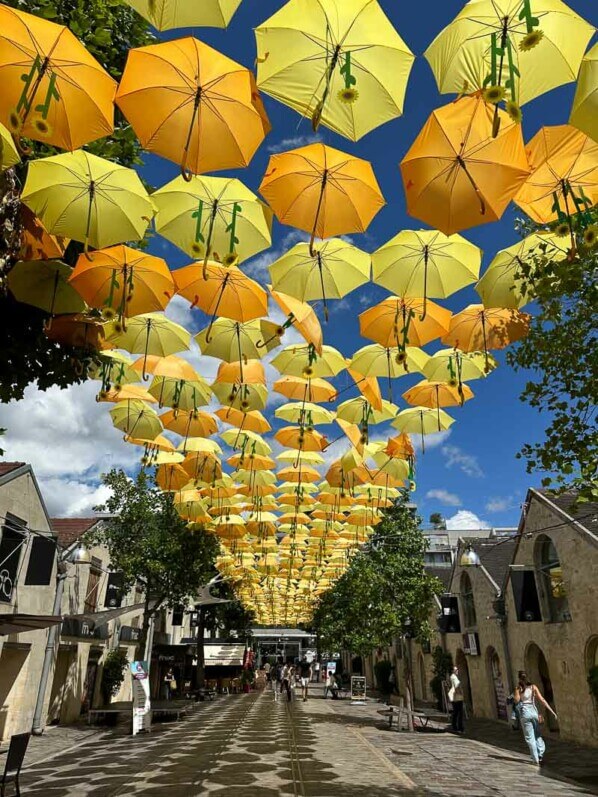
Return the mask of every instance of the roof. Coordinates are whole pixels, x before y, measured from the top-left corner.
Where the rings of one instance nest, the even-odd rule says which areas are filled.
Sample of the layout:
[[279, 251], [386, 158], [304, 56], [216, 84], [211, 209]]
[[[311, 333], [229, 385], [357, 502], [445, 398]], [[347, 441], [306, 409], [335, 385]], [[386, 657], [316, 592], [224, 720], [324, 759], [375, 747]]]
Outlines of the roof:
[[67, 548], [79, 539], [99, 521], [99, 517], [78, 518], [51, 518], [52, 529], [56, 532], [59, 545], [64, 548]]
[[0, 462], [0, 477], [12, 472], [13, 471], [25, 466], [26, 463], [22, 462], [13, 461], [9, 462]]
[[555, 506], [565, 514], [588, 530], [594, 533], [598, 533], [598, 502], [591, 502], [577, 503], [578, 492], [573, 491], [569, 491], [554, 495], [545, 490], [533, 490]]
[[425, 566], [425, 571], [427, 574], [440, 580], [447, 591], [450, 587], [452, 575], [452, 567], [445, 567]]
[[471, 548], [478, 554], [481, 563], [486, 569], [492, 578], [502, 590], [506, 582], [517, 545], [518, 537], [502, 538], [498, 539], [490, 538], [467, 539], [466, 546]]

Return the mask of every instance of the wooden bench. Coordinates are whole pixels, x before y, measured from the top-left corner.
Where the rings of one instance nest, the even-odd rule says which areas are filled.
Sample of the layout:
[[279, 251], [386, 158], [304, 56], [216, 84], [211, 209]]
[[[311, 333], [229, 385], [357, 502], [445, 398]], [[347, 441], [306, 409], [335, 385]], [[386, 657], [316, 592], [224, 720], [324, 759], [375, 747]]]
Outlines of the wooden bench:
[[409, 717], [412, 718], [414, 725], [419, 722], [421, 728], [427, 728], [429, 721], [445, 722], [449, 721], [447, 715], [436, 712], [428, 712], [420, 710], [410, 710], [403, 706], [390, 706], [389, 708], [380, 710], [377, 713], [388, 718], [389, 724], [389, 728], [393, 729], [393, 721], [396, 716], [397, 720], [397, 730], [402, 731], [402, 726], [403, 716], [407, 721], [407, 730], [409, 727]]
[[[117, 705], [113, 706], [101, 707], [89, 710], [87, 716], [87, 723], [91, 726], [93, 719], [97, 720], [100, 717], [105, 717], [111, 715], [124, 715], [132, 721], [132, 705]], [[158, 704], [151, 707], [152, 719], [157, 716], [174, 718], [176, 721], [180, 721], [187, 713], [187, 707], [175, 704], [171, 705], [162, 705]]]
[[213, 701], [217, 693], [216, 689], [210, 688], [200, 688], [195, 691], [195, 702], [203, 702], [206, 698], [211, 701]]

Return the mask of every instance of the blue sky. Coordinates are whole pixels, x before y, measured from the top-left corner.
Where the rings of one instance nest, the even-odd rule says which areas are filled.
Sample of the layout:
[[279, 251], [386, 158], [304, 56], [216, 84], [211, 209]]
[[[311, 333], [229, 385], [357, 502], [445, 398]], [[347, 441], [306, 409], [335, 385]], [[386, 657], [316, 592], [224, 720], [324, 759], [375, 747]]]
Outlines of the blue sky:
[[[528, 485], [538, 485], [542, 474], [526, 475], [524, 463], [514, 457], [521, 444], [539, 439], [547, 419], [518, 400], [525, 382], [534, 374], [511, 372], [498, 352], [499, 368], [487, 379], [471, 383], [476, 398], [451, 413], [457, 419], [448, 437], [419, 456], [415, 498], [424, 517], [437, 510], [449, 517], [461, 511], [470, 512], [492, 526], [516, 525]], [[355, 244], [371, 252], [402, 229], [419, 229], [425, 225], [407, 215], [398, 164], [433, 109], [451, 100], [450, 95], [439, 95], [430, 69], [422, 54], [433, 38], [461, 10], [463, 0], [436, 0], [426, 3], [400, 3], [395, 0], [381, 0], [381, 6], [417, 57], [408, 84], [404, 116], [377, 129], [355, 144], [322, 127], [318, 133], [323, 142], [371, 161], [387, 203], [363, 236], [352, 236]], [[171, 31], [160, 35], [166, 39], [192, 34], [252, 69], [255, 61], [254, 28], [282, 6], [282, 0], [244, 0], [227, 30]], [[232, 173], [256, 192], [271, 152], [296, 147], [312, 139], [310, 122], [266, 95], [264, 99], [273, 128], [247, 170]], [[333, 310], [330, 322], [324, 326], [325, 341], [349, 355], [368, 342], [359, 336], [357, 314], [389, 293], [372, 285], [357, 290]], [[542, 125], [561, 124], [568, 120], [574, 88], [572, 84], [546, 94], [524, 107], [523, 129], [526, 142]], [[501, 221], [465, 231], [464, 236], [484, 250], [483, 269], [497, 250], [517, 241], [513, 225], [515, 212], [511, 205]], [[75, 468], [71, 478], [66, 464], [59, 474], [43, 473], [51, 490], [53, 478], [63, 480], [53, 486], [67, 495], [69, 480], [86, 486], [88, 494], [97, 498], [97, 469], [88, 457]], [[157, 188], [177, 176], [179, 167], [156, 156], [146, 156], [142, 175]], [[189, 263], [187, 256], [157, 236], [151, 243], [151, 250], [165, 258], [173, 269]], [[24, 446], [17, 430], [7, 437], [7, 453], [36, 460], [31, 442]], [[480, 299], [471, 287], [441, 303], [455, 312]], [[570, 0], [569, 5], [585, 18], [596, 23], [596, 0]], [[273, 251], [278, 252], [290, 243], [292, 229], [274, 222]], [[422, 376], [413, 375], [394, 382], [394, 400]], [[23, 434], [25, 423], [24, 409], [13, 405], [10, 415]], [[74, 416], [83, 411], [61, 392], [58, 397]], [[28, 394], [29, 401], [37, 401], [38, 411], [47, 398]], [[199, 314], [192, 323], [195, 330], [206, 324]], [[75, 512], [87, 506], [84, 500], [76, 505]], [[461, 514], [460, 522], [476, 521]], [[425, 348], [435, 350], [441, 346], [436, 342]], [[256, 265], [263, 267], [266, 262], [262, 256]], [[46, 402], [44, 412], [53, 412]]]

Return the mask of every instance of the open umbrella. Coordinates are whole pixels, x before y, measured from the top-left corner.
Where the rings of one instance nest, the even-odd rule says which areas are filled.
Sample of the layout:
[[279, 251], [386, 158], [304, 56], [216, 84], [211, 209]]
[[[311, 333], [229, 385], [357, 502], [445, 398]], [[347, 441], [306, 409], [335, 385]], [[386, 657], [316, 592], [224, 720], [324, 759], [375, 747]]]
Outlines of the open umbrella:
[[259, 190], [266, 199], [281, 223], [291, 225], [311, 234], [310, 248], [313, 253], [315, 237], [324, 238], [355, 232], [364, 232], [373, 218], [385, 203], [370, 163], [320, 143], [316, 143], [290, 151], [272, 155]]
[[318, 300], [322, 300], [326, 319], [328, 319], [327, 300], [332, 299], [340, 299], [355, 289], [368, 282], [370, 278], [371, 264], [371, 257], [347, 242], [339, 239], [333, 239], [322, 242], [311, 252], [308, 243], [299, 243], [268, 267], [270, 272], [274, 289], [279, 290], [304, 302]]
[[316, 403], [321, 403], [334, 400], [337, 393], [336, 389], [332, 384], [321, 378], [306, 378], [288, 375], [284, 375], [273, 383], [272, 389], [289, 399], [301, 401], [308, 401]]
[[262, 413], [256, 410], [248, 412], [243, 412], [237, 409], [230, 407], [217, 409], [214, 414], [223, 422], [241, 429], [246, 429], [260, 434], [264, 434], [270, 431], [272, 427]]
[[219, 259], [241, 262], [271, 245], [272, 212], [262, 201], [239, 180], [232, 178], [193, 176], [189, 182], [180, 176], [151, 194], [157, 209], [155, 221], [156, 231], [174, 243], [189, 255], [205, 262], [217, 254]]
[[483, 351], [486, 359], [486, 368], [489, 372], [488, 349], [501, 349], [528, 335], [531, 316], [516, 309], [492, 308], [486, 308], [479, 304], [471, 304], [462, 311], [452, 316], [448, 333], [441, 340], [446, 345], [451, 345], [465, 352]]
[[81, 314], [67, 314], [54, 318], [50, 327], [45, 327], [44, 332], [49, 339], [66, 345], [90, 351], [98, 351], [114, 346], [106, 341], [104, 325], [97, 319]]
[[218, 429], [217, 424], [214, 418], [210, 413], [197, 410], [187, 411], [179, 409], [175, 411], [171, 409], [159, 416], [165, 430], [170, 431], [183, 436], [185, 440], [191, 437], [208, 437], [216, 433]]
[[275, 409], [275, 417], [294, 423], [298, 423], [300, 426], [311, 427], [319, 425], [332, 423], [335, 417], [333, 412], [314, 403], [306, 401], [301, 401], [283, 404]]
[[445, 298], [476, 280], [480, 270], [482, 251], [458, 234], [447, 236], [437, 230], [403, 230], [372, 254], [373, 282], [386, 288], [396, 295], [406, 298], [424, 298], [424, 315], [427, 297], [436, 298]]
[[69, 279], [70, 283], [90, 306], [104, 311], [104, 315], [109, 317], [115, 314], [122, 318], [148, 312], [164, 310], [174, 293], [174, 281], [166, 263], [163, 259], [147, 254], [142, 251], [121, 245], [85, 254], [80, 256]]
[[446, 412], [438, 408], [434, 409], [425, 407], [414, 407], [400, 412], [392, 423], [392, 426], [402, 432], [417, 434], [421, 435], [422, 453], [425, 453], [425, 435], [446, 430], [454, 423], [454, 419], [449, 416]]
[[[188, 349], [190, 342], [190, 333], [181, 326], [158, 313], [147, 313], [128, 319], [126, 330], [121, 328], [117, 324], [113, 334], [108, 337], [119, 347], [131, 353], [138, 353], [143, 355], [144, 362], [147, 362], [148, 355], [157, 355], [164, 357]], [[141, 375], [145, 378], [145, 364]]]
[[255, 410], [264, 410], [268, 396], [268, 390], [266, 386], [262, 384], [254, 384], [234, 382], [214, 382], [211, 386], [212, 391], [215, 395], [220, 403], [234, 409], [244, 412], [249, 412]]
[[427, 379], [431, 382], [445, 382], [456, 388], [463, 403], [466, 399], [463, 390], [464, 382], [484, 377], [497, 366], [496, 361], [489, 355], [485, 356], [482, 352], [465, 353], [455, 349], [443, 349], [431, 355], [422, 370]]
[[270, 294], [278, 306], [287, 317], [285, 321], [277, 332], [277, 338], [281, 337], [285, 330], [292, 326], [296, 329], [307, 342], [315, 347], [317, 353], [321, 355], [323, 340], [323, 332], [319, 321], [314, 310], [310, 305], [284, 293], [274, 290], [272, 286], [268, 285]]
[[131, 6], [155, 28], [160, 31], [178, 28], [213, 27], [226, 28], [240, 4], [242, 0], [204, 0], [200, 3], [190, 3], [186, 0], [126, 0], [127, 5]]
[[262, 90], [311, 119], [314, 131], [321, 122], [331, 129], [355, 141], [376, 127], [402, 114], [406, 87], [414, 56], [375, 0], [291, 0], [256, 29], [258, 57], [258, 84]]
[[462, 405], [464, 401], [472, 399], [474, 395], [470, 388], [466, 384], [462, 385], [462, 396], [459, 395], [457, 388], [452, 386], [446, 382], [432, 382], [425, 379], [415, 385], [402, 394], [403, 397], [408, 404], [421, 407], [436, 408], [447, 406], [455, 406]]
[[67, 150], [74, 150], [83, 145], [112, 133], [113, 126], [116, 83], [113, 79], [68, 28], [41, 17], [3, 5], [0, 8], [0, 81], [2, 88], [0, 99], [0, 119], [16, 134]]
[[207, 383], [200, 377], [193, 381], [161, 376], [154, 376], [149, 391], [159, 402], [160, 407], [168, 406], [176, 410], [181, 409], [190, 412], [196, 411], [198, 407], [209, 404], [211, 397], [211, 390]]
[[47, 232], [76, 240], [97, 249], [130, 240], [141, 240], [154, 214], [154, 207], [136, 172], [82, 150], [30, 161], [28, 166], [27, 177], [21, 199], [41, 220]]
[[57, 314], [70, 314], [79, 313], [86, 309], [85, 303], [79, 294], [68, 282], [73, 270], [63, 262], [51, 261], [42, 261], [18, 262], [11, 270], [8, 275], [8, 287], [17, 301], [37, 307], [52, 315]]
[[153, 440], [162, 430], [162, 425], [156, 411], [143, 401], [130, 399], [117, 404], [110, 412], [114, 426], [124, 432], [126, 436]]
[[265, 133], [262, 115], [254, 103], [255, 82], [249, 70], [207, 45], [190, 36], [130, 50], [115, 101], [134, 129], [143, 147], [179, 164], [183, 175], [187, 178], [196, 173], [246, 167], [264, 138]]
[[15, 145], [12, 135], [4, 125], [0, 123], [0, 171], [10, 168], [20, 162], [21, 159], [18, 151]]
[[421, 346], [444, 335], [448, 331], [451, 315], [450, 311], [431, 301], [424, 303], [424, 299], [407, 299], [396, 296], [391, 296], [358, 315], [361, 335], [385, 347], [397, 347], [403, 350], [407, 345]]
[[498, 220], [529, 174], [529, 168], [520, 126], [511, 120], [504, 111], [499, 111], [500, 131], [495, 138], [492, 134], [493, 105], [485, 102], [481, 94], [463, 97], [434, 111], [427, 121], [402, 161], [401, 166], [408, 213], [449, 235], [479, 224]]
[[217, 318], [213, 324], [196, 335], [195, 339], [204, 355], [217, 358], [227, 362], [239, 361], [241, 364], [250, 359], [261, 359], [270, 349], [274, 348], [278, 339], [275, 335], [269, 347], [263, 344], [270, 336], [273, 325], [268, 322], [257, 320], [248, 321], [243, 323], [226, 318]]
[[322, 352], [319, 356], [313, 345], [304, 345], [297, 344], [288, 346], [276, 355], [271, 364], [282, 374], [306, 378], [317, 377], [330, 377], [335, 376], [347, 368], [345, 359], [334, 347], [323, 345]]
[[281, 428], [277, 431], [273, 438], [286, 448], [291, 448], [298, 451], [313, 451], [318, 452], [324, 450], [328, 445], [328, 440], [321, 434], [315, 430], [306, 428], [303, 426], [289, 426]]
[[364, 347], [355, 352], [349, 366], [365, 376], [384, 377], [388, 378], [389, 400], [392, 401], [392, 379], [404, 376], [415, 371], [422, 373], [429, 357], [423, 350], [417, 347], [407, 346], [404, 350], [397, 347], [385, 347], [379, 344], [373, 344]]
[[576, 91], [569, 120], [570, 124], [590, 136], [593, 140], [598, 142], [598, 44], [595, 44], [586, 54], [581, 64], [578, 76]]
[[88, 369], [88, 377], [94, 379], [100, 379], [102, 383], [102, 390], [107, 391], [114, 389], [119, 391], [123, 385], [139, 382], [139, 375], [133, 366], [131, 359], [122, 353], [114, 351], [103, 351], [98, 353], [91, 364]]
[[141, 357], [134, 362], [132, 367], [138, 373], [140, 378], [144, 374], [151, 374], [155, 376], [169, 377], [177, 379], [183, 379], [192, 381], [200, 378], [195, 370], [189, 362], [181, 357], [175, 355], [161, 356], [148, 354], [147, 356]]

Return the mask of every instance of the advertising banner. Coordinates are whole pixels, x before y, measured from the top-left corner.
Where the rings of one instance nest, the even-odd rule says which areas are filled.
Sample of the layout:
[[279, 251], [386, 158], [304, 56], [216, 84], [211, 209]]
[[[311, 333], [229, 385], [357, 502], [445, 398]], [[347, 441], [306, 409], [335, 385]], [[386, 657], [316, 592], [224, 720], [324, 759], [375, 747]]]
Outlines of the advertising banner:
[[133, 714], [133, 719], [132, 734], [135, 735], [142, 731], [150, 731], [151, 727], [151, 711], [149, 677], [149, 669], [147, 661], [135, 661], [130, 664], [130, 669], [132, 678]]
[[364, 703], [366, 698], [366, 678], [363, 676], [351, 676], [351, 701], [355, 701], [357, 703]]

